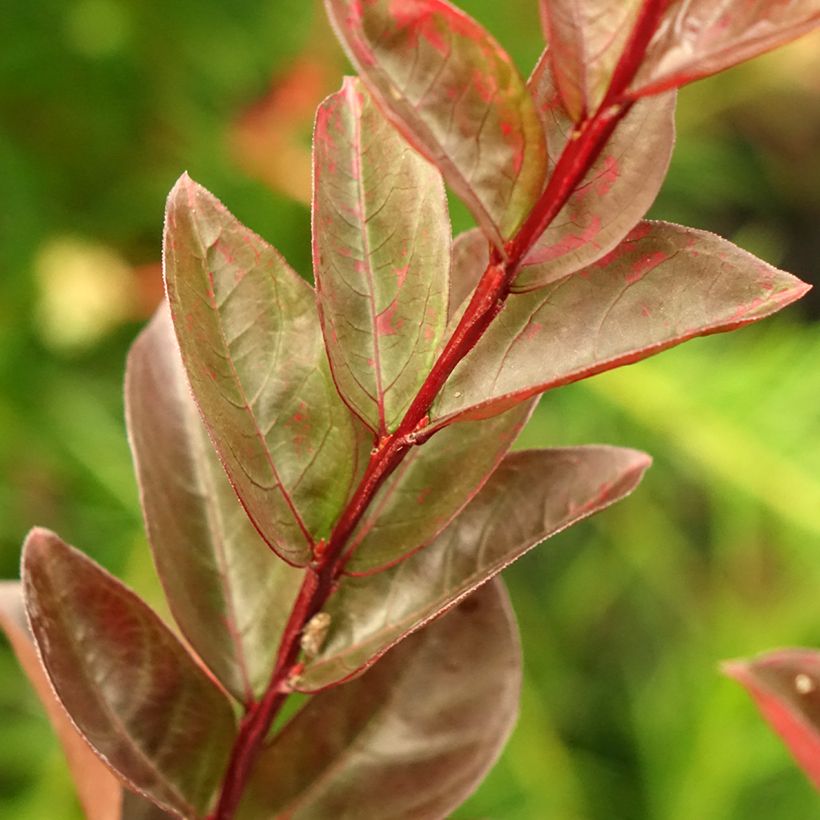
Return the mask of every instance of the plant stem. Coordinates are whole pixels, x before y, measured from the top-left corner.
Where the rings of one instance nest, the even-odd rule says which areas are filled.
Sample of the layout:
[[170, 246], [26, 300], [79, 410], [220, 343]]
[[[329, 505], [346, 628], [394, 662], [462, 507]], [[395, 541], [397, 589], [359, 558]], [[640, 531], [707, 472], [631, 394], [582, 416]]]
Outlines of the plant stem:
[[338, 520], [327, 542], [317, 545], [313, 564], [309, 567], [280, 642], [277, 660], [264, 697], [250, 706], [241, 723], [231, 753], [216, 809], [210, 820], [231, 820], [237, 810], [247, 781], [269, 731], [291, 688], [290, 679], [297, 673], [301, 634], [312, 617], [320, 611], [332, 594], [352, 551], [344, 552], [349, 539], [378, 490], [411, 449], [423, 437], [430, 408], [455, 367], [471, 351], [503, 307], [516, 274], [530, 249], [553, 221], [600, 154], [619, 121], [625, 116], [633, 102], [625, 92], [641, 63], [647, 47], [669, 0], [645, 0], [632, 34], [615, 72], [607, 96], [596, 114], [579, 124], [557, 163], [547, 185], [526, 221], [505, 247], [506, 259], [495, 250], [454, 332], [445, 345], [397, 429], [378, 441], [361, 480]]

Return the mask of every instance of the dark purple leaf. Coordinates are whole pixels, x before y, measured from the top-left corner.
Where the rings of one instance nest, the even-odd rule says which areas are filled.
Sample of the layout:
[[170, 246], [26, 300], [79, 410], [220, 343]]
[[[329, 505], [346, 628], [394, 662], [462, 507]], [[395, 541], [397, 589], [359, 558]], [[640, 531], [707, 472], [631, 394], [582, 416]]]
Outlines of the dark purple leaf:
[[436, 820], [446, 816], [472, 792], [496, 758], [515, 721], [520, 684], [520, 655], [514, 619], [503, 587], [498, 580], [473, 594], [446, 617], [406, 641], [358, 680], [314, 697], [274, 739], [260, 760], [239, 813], [240, 820], [277, 816], [301, 820], [320, 818], [390, 818], [394, 820]]

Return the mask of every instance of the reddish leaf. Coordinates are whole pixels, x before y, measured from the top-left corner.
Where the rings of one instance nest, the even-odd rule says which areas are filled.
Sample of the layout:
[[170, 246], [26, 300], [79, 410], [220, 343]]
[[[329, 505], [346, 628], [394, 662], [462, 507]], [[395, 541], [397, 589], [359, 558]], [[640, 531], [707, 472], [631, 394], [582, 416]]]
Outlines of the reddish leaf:
[[682, 85], [725, 69], [786, 43], [816, 28], [820, 23], [820, 4], [815, 0], [687, 0], [675, 0], [670, 7], [649, 45], [648, 51], [629, 92], [631, 96], [642, 96]]
[[[621, 242], [653, 203], [666, 175], [675, 139], [675, 93], [670, 93], [638, 101], [617, 126], [605, 148], [561, 211], [530, 252], [513, 285], [515, 291], [525, 291], [548, 284], [597, 261]], [[550, 158], [557, 161], [571, 138], [573, 123], [556, 92], [545, 51], [529, 82], [543, 119]]]
[[244, 703], [265, 690], [275, 658], [279, 639], [303, 574], [279, 560], [268, 549], [241, 508], [206, 433], [190, 393], [167, 308], [164, 304], [131, 349], [126, 374], [126, 417], [140, 488], [144, 517], [158, 571], [172, 611], [188, 641], [224, 686]]
[[469, 795], [495, 760], [515, 721], [520, 683], [520, 656], [515, 624], [503, 586], [498, 581], [482, 588], [446, 617], [406, 641], [358, 680], [318, 695], [278, 734], [260, 760], [239, 813], [242, 820], [276, 816], [303, 820], [362, 817], [429, 820], [445, 817]]
[[763, 716], [784, 741], [798, 763], [815, 786], [820, 790], [820, 652], [803, 649], [785, 649], [766, 654], [750, 661], [734, 661], [723, 664], [723, 672], [743, 684], [755, 701]]
[[356, 550], [346, 569], [348, 574], [371, 574], [394, 564], [432, 541], [477, 493], [512, 445], [532, 411], [533, 403], [525, 403], [505, 414], [486, 420], [456, 424], [437, 433], [435, 439], [410, 453], [378, 492], [368, 512], [352, 536], [349, 549]]
[[449, 378], [431, 413], [433, 428], [455, 418], [482, 418], [501, 411], [523, 399], [618, 366], [638, 361], [693, 337], [734, 329], [772, 314], [804, 295], [810, 286], [712, 234], [665, 223], [644, 221], [609, 255], [592, 266], [537, 291], [510, 296], [501, 315]]
[[489, 262], [489, 246], [486, 238], [480, 229], [475, 228], [459, 234], [453, 242], [449, 286], [449, 295], [448, 318], [451, 320], [472, 293], [485, 270]]
[[286, 561], [301, 566], [310, 561], [313, 540], [326, 536], [345, 501], [358, 470], [356, 454], [361, 451], [353, 418], [338, 396], [330, 377], [312, 290], [270, 245], [241, 225], [214, 197], [184, 175], [168, 197], [165, 237], [165, 271], [168, 294], [177, 335], [193, 393], [227, 473], [249, 516], [266, 542]]
[[205, 813], [221, 774], [234, 733], [234, 720], [230, 703], [154, 613], [115, 578], [47, 530], [34, 529], [25, 543], [22, 569], [26, 604], [34, 636], [51, 684], [75, 725], [96, 751], [126, 782], [162, 807], [188, 819]]
[[508, 455], [473, 501], [430, 546], [390, 570], [369, 578], [346, 578], [326, 608], [331, 623], [323, 649], [307, 663], [298, 688], [311, 692], [344, 680], [369, 665], [400, 640], [458, 602], [473, 589], [488, 580], [541, 541], [624, 497], [634, 489], [650, 462], [647, 455], [631, 450], [599, 446], [513, 453]]
[[577, 122], [595, 113], [603, 100], [616, 65], [621, 56], [642, 4], [642, 0], [540, 0], [541, 15], [549, 48], [549, 57], [564, 106], [573, 122]]
[[463, 198], [490, 239], [503, 249], [503, 240], [513, 236], [540, 194], [547, 164], [543, 136], [535, 109], [524, 83], [506, 53], [475, 21], [443, 0], [326, 0], [328, 13], [348, 54], [384, 110], [406, 138], [441, 170], [447, 183]]
[[88, 820], [113, 820], [118, 817], [122, 790], [118, 780], [90, 747], [74, 726], [53, 692], [37, 653], [26, 619], [21, 584], [17, 582], [0, 581], [0, 626], [8, 638], [19, 662], [44, 707], [65, 754], [81, 805]]
[[315, 274], [326, 342], [335, 382], [351, 408], [380, 435], [395, 430], [433, 363], [446, 325], [450, 229], [444, 186], [439, 173], [413, 151], [383, 116], [358, 80], [348, 78], [339, 92], [326, 99], [317, 113], [314, 147], [313, 241]]

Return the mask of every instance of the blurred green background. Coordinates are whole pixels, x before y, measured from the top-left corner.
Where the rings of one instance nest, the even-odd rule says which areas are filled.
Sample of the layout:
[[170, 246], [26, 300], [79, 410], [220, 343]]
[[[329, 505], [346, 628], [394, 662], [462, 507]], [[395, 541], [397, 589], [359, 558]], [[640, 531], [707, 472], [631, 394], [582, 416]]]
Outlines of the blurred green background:
[[[820, 335], [818, 299], [811, 296], [782, 316], [736, 334], [695, 341], [660, 357], [547, 395], [522, 440], [527, 446], [606, 442], [644, 448], [656, 463], [634, 497], [535, 550], [506, 573], [520, 621], [527, 665], [520, 722], [496, 769], [457, 817], [520, 819], [786, 820], [820, 817], [820, 802], [740, 689], [717, 674], [717, 661], [779, 645], [820, 645]], [[299, 271], [309, 275], [308, 150], [312, 110], [347, 69], [319, 11], [308, 0], [173, 0], [5, 0], [0, 22], [0, 566], [2, 577], [16, 577], [21, 539], [33, 523], [53, 528], [155, 600], [157, 593], [142, 529], [122, 417], [121, 380], [126, 349], [161, 294], [158, 263], [164, 196], [183, 169], [216, 193], [238, 216], [280, 248]], [[816, 36], [681, 92], [678, 146], [671, 173], [652, 215], [716, 231], [815, 284], [820, 266], [820, 40]], [[5, 643], [0, 641], [0, 817], [61, 820], [80, 816], [64, 765], [48, 725]], [[526, 74], [541, 50], [535, 0], [466, 0], [462, 4], [499, 38]], [[456, 207], [456, 228], [469, 224], [462, 208]]]

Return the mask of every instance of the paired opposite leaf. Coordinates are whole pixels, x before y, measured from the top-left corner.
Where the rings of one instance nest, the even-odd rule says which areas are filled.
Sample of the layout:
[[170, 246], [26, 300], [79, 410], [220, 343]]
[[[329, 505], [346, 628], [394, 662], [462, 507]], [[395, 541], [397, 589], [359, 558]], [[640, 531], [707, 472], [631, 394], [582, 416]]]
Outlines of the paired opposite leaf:
[[96, 751], [127, 782], [161, 806], [189, 819], [205, 814], [227, 759], [235, 729], [230, 703], [154, 613], [140, 599], [92, 561], [47, 530], [34, 529], [25, 543], [22, 570], [26, 604], [34, 636], [50, 682], [75, 725]]
[[313, 242], [315, 275], [325, 337], [335, 382], [351, 408], [379, 435], [394, 431], [433, 364], [446, 324], [450, 229], [445, 192], [439, 173], [416, 153], [382, 115], [363, 86], [356, 80], [348, 77], [340, 91], [327, 99], [318, 109], [314, 142]]
[[524, 83], [507, 54], [483, 28], [465, 14], [442, 0], [326, 0], [327, 11], [349, 56], [385, 112], [413, 146], [439, 167], [447, 183], [462, 197], [487, 235], [499, 248], [515, 233], [542, 191], [546, 168], [544, 140], [535, 107]]
[[128, 359], [125, 388], [127, 423], [140, 489], [145, 522], [159, 574], [172, 612], [188, 641], [224, 686], [243, 703], [261, 694], [267, 684], [281, 634], [303, 574], [276, 558], [259, 536], [241, 506], [212, 447], [189, 390], [167, 306], [163, 305], [132, 347]]
[[540, 0], [541, 15], [549, 51], [549, 59], [561, 99], [572, 122], [578, 122], [595, 113], [605, 97], [614, 70], [623, 52], [642, 5], [642, 0]]
[[446, 816], [472, 792], [496, 758], [515, 721], [520, 683], [520, 656], [515, 624], [503, 586], [497, 581], [482, 588], [449, 615], [406, 641], [358, 680], [316, 696], [277, 735], [259, 761], [238, 815], [243, 820], [275, 816], [302, 820], [380, 817], [432, 820]]
[[678, 0], [672, 3], [649, 45], [646, 56], [629, 90], [630, 96], [637, 97], [676, 87], [718, 72], [784, 44], [820, 26], [820, 4], [814, 0]]
[[820, 652], [801, 649], [785, 649], [766, 654], [750, 661], [734, 661], [724, 664], [723, 671], [743, 685], [754, 699], [763, 716], [782, 739], [816, 788], [820, 789]]
[[[526, 291], [548, 284], [597, 261], [617, 245], [645, 214], [656, 198], [667, 172], [675, 140], [675, 112], [676, 96], [674, 92], [637, 101], [618, 124], [602, 152], [560, 212], [531, 250], [513, 284], [514, 291]], [[571, 138], [573, 123], [556, 90], [550, 69], [548, 51], [543, 54], [528, 83], [543, 120], [549, 155], [554, 163], [558, 160]]]
[[298, 687], [304, 691], [314, 691], [341, 681], [374, 662], [390, 647], [453, 605], [541, 541], [624, 497], [634, 489], [651, 461], [646, 455], [632, 450], [599, 446], [513, 453], [507, 456], [476, 497], [432, 544], [395, 567], [369, 578], [345, 578], [326, 608], [332, 622], [323, 649], [307, 663]]
[[286, 561], [301, 566], [310, 561], [312, 541], [327, 535], [345, 501], [359, 470], [357, 459], [363, 451], [354, 421], [331, 381], [312, 288], [297, 275], [273, 248], [238, 222], [214, 197], [184, 175], [170, 194], [167, 207], [164, 252], [166, 284], [176, 332], [192, 391], [227, 474], [250, 518], [266, 542]]
[[63, 749], [79, 800], [87, 820], [114, 820], [118, 817], [123, 791], [118, 781], [109, 769], [92, 750], [74, 726], [51, 688], [37, 653], [26, 619], [20, 582], [4, 581], [0, 583], [0, 626], [8, 638], [19, 662], [41, 702]]
[[349, 548], [356, 551], [345, 569], [348, 574], [370, 574], [392, 565], [431, 542], [479, 491], [507, 452], [530, 415], [534, 404], [523, 403], [504, 414], [485, 420], [460, 423], [437, 432], [434, 439], [410, 452], [378, 491], [366, 514], [351, 537]]
[[491, 327], [453, 373], [433, 407], [431, 424], [436, 427], [453, 418], [484, 418], [538, 393], [647, 357], [696, 336], [730, 330], [768, 316], [801, 297], [810, 286], [712, 234], [666, 223], [642, 222], [612, 253], [592, 266], [531, 293], [513, 294]]

